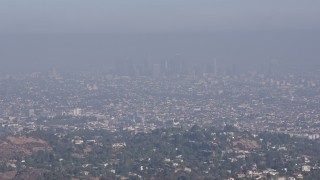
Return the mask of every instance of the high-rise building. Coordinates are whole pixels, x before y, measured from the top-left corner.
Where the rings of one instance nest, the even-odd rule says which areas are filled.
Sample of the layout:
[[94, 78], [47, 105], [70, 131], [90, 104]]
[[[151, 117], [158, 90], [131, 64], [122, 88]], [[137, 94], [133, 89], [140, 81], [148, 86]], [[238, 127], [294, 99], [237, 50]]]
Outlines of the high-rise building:
[[153, 67], [153, 77], [157, 78], [158, 77], [161, 75], [161, 68], [159, 64], [154, 64]]
[[81, 116], [82, 112], [83, 111], [79, 108], [77, 108], [73, 110], [73, 115], [76, 116]]
[[33, 117], [36, 116], [35, 111], [34, 109], [29, 109], [29, 117]]
[[215, 58], [214, 60], [214, 75], [217, 76], [218, 74], [217, 60]]

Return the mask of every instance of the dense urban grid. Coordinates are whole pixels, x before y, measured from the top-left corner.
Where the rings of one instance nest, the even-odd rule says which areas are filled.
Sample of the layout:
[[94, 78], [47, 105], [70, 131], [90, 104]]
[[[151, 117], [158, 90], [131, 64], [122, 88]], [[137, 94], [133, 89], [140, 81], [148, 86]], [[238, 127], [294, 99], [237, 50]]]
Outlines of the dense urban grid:
[[1, 159], [0, 166], [2, 177], [13, 178], [26, 177], [44, 179], [96, 179], [196, 179], [290, 179], [313, 178], [320, 174], [320, 140], [320, 78], [317, 72], [310, 72], [303, 74], [266, 75], [258, 72], [223, 74], [212, 73], [190, 74], [161, 74], [156, 64], [151, 76], [133, 76], [110, 73], [61, 73], [54, 70], [47, 73], [38, 72], [21, 75], [2, 75], [0, 81], [0, 114], [1, 132], [0, 153]]

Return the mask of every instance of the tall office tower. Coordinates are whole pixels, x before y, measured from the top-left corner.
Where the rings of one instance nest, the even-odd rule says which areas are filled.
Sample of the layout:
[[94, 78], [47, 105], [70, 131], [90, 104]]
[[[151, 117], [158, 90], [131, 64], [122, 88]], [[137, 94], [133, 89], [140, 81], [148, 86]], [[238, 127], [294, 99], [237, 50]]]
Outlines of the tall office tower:
[[165, 64], [165, 69], [168, 70], [168, 61], [166, 59]]
[[147, 56], [146, 54], [145, 58], [142, 59], [139, 63], [139, 68], [138, 66], [139, 72], [139, 74], [145, 76], [152, 76], [152, 72], [153, 68], [152, 63], [150, 66], [150, 62], [148, 54]]
[[126, 58], [124, 66], [124, 75], [127, 76], [133, 76], [134, 74], [134, 64], [132, 60], [133, 59]]
[[237, 68], [236, 64], [232, 64], [231, 74], [232, 76], [236, 76], [237, 74]]
[[214, 59], [214, 75], [217, 76], [218, 72], [217, 61], [218, 60]]
[[167, 70], [167, 74], [169, 75], [173, 75], [174, 73], [174, 68], [175, 70], [174, 65], [174, 61], [173, 63], [174, 59], [168, 59], [170, 60], [166, 61]]
[[162, 75], [167, 75], [167, 61], [165, 60], [161, 60], [159, 66], [160, 64], [160, 70]]
[[188, 74], [188, 68], [186, 60], [182, 57], [180, 61], [180, 73], [181, 75], [185, 75]]
[[53, 77], [56, 77], [57, 75], [58, 74], [56, 69], [54, 68], [53, 67], [52, 72]]
[[210, 74], [214, 74], [214, 67], [215, 69], [214, 65], [214, 61], [210, 59], [208, 60], [202, 64], [203, 68], [203, 73]]
[[49, 71], [50, 75], [49, 73], [50, 77], [51, 77], [55, 79], [58, 79], [59, 76], [56, 69], [54, 67], [51, 71], [50, 73]]
[[174, 75], [179, 75], [183, 74], [184, 68], [186, 67], [184, 67], [185, 65], [183, 60], [180, 54], [178, 53], [176, 53], [174, 57], [170, 62], [169, 69], [170, 69], [170, 73]]
[[273, 76], [274, 74], [273, 64], [271, 60], [268, 62], [268, 72], [267, 73], [269, 76]]
[[116, 59], [115, 59], [114, 64], [115, 74], [117, 75], [121, 75], [119, 76], [123, 75], [123, 67], [124, 61], [122, 59], [118, 58]]
[[159, 64], [154, 64], [153, 67], [153, 77], [158, 78], [156, 77], [160, 77], [161, 73], [161, 69]]

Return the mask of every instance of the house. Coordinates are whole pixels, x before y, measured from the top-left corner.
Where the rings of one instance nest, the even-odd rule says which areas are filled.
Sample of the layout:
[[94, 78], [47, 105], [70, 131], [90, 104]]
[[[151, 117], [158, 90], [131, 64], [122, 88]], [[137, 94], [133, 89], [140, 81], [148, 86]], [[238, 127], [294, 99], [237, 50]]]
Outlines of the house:
[[82, 138], [78, 136], [76, 136], [72, 141], [74, 144], [79, 145], [83, 144], [84, 142]]
[[121, 148], [126, 147], [126, 143], [116, 143], [112, 145], [113, 150], [114, 149], [117, 149]]
[[311, 170], [311, 166], [307, 165], [303, 165], [302, 167], [302, 171], [305, 172], [310, 172]]
[[185, 167], [184, 170], [185, 172], [190, 173], [191, 173], [192, 169], [191, 171], [191, 168]]

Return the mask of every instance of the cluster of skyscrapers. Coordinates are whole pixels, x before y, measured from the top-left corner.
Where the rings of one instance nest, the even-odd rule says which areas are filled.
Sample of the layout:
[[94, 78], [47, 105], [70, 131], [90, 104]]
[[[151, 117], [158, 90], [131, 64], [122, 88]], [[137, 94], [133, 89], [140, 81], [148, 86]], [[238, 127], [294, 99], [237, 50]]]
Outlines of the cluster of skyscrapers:
[[166, 60], [152, 61], [147, 58], [141, 61], [135, 61], [128, 58], [126, 59], [118, 59], [114, 61], [112, 70], [114, 74], [122, 76], [151, 76], [155, 77], [168, 76], [191, 75], [195, 75], [212, 74], [216, 75], [221, 72], [224, 72], [220, 69], [218, 69], [218, 64], [216, 59], [205, 61], [201, 61], [194, 63], [193, 61], [192, 63], [185, 60], [177, 53], [173, 59]]

